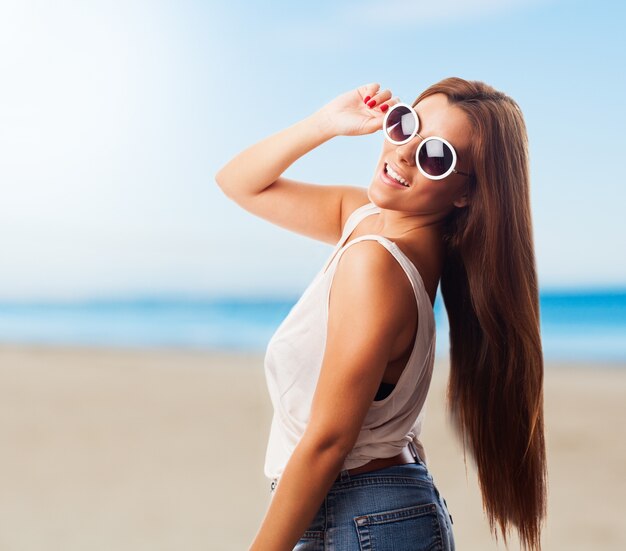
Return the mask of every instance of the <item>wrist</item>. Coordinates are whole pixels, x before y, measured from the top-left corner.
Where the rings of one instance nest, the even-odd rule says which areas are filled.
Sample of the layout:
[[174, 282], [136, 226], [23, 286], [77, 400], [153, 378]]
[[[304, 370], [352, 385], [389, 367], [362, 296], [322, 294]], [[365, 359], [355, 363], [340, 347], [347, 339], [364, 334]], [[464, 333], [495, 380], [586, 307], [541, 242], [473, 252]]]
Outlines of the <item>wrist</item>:
[[309, 116], [308, 119], [311, 124], [313, 124], [319, 134], [323, 137], [324, 141], [331, 139], [337, 135], [332, 126], [332, 123], [330, 117], [324, 110], [319, 110]]

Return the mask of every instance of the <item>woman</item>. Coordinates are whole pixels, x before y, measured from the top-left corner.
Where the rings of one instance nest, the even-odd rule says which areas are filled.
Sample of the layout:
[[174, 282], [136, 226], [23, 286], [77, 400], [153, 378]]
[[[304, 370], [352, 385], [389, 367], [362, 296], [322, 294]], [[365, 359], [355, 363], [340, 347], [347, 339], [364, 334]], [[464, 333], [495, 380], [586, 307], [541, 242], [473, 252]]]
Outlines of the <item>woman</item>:
[[[274, 411], [264, 471], [272, 481], [272, 499], [250, 550], [390, 550], [455, 549], [451, 516], [428, 470], [419, 437], [434, 362], [435, 328], [432, 308], [439, 282], [450, 325], [450, 371], [446, 404], [456, 433], [469, 450], [477, 472], [490, 528], [497, 539], [496, 522], [506, 543], [508, 529], [514, 525], [525, 549], [540, 550], [540, 524], [546, 509], [546, 465], [543, 420], [543, 361], [539, 327], [539, 305], [530, 208], [526, 127], [519, 107], [510, 97], [479, 81], [447, 78], [425, 90], [410, 107], [374, 82], [342, 94], [310, 116], [244, 150], [220, 170], [215, 179], [226, 195], [247, 211], [287, 229], [337, 246], [329, 259], [269, 341], [264, 366]], [[383, 129], [383, 149], [369, 187], [313, 185], [280, 176], [298, 158], [333, 137], [369, 134]]]

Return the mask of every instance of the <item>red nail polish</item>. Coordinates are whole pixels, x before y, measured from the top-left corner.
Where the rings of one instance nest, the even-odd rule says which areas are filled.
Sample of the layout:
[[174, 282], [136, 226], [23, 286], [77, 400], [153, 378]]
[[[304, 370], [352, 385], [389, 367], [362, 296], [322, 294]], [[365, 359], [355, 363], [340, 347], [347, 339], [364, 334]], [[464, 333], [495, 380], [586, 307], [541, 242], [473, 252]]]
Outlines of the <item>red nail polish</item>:
[[368, 104], [367, 103], [371, 98], [371, 96], [366, 96], [364, 99], [364, 103]]
[[383, 104], [381, 107], [381, 111], [383, 112], [386, 112], [389, 107], [387, 104]]
[[367, 103], [367, 104], [370, 108], [374, 107], [376, 105], [376, 101], [374, 100], [372, 100]]

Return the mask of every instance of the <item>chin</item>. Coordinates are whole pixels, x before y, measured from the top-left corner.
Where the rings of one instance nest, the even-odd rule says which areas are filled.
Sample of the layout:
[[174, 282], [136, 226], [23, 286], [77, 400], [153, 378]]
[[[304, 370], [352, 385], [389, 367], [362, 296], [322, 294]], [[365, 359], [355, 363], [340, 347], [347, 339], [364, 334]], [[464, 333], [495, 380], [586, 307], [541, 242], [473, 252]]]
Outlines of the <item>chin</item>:
[[372, 185], [370, 185], [367, 192], [368, 200], [381, 208], [397, 210], [398, 197], [397, 195], [389, 194], [387, 188], [386, 190], [380, 182], [375, 181]]

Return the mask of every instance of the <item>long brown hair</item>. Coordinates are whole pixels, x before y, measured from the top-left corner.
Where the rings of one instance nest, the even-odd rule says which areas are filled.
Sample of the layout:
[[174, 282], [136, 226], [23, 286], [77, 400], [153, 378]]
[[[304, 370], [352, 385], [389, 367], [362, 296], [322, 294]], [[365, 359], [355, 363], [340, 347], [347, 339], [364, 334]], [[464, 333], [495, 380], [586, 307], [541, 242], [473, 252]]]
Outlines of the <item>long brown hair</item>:
[[543, 357], [540, 333], [539, 298], [530, 207], [528, 139], [521, 109], [513, 99], [483, 82], [451, 77], [434, 84], [420, 94], [413, 104], [432, 94], [443, 93], [453, 105], [465, 113], [472, 128], [471, 156], [474, 176], [468, 180], [468, 206], [454, 209], [444, 221], [445, 262], [441, 278], [441, 291], [450, 326], [450, 373], [447, 387], [446, 406], [449, 419], [465, 450], [468, 445], [476, 468], [484, 506], [492, 533], [498, 540], [497, 521], [506, 546], [510, 524], [516, 528], [523, 548], [541, 550], [541, 521], [546, 516], [547, 494], [547, 471], [543, 415]]

